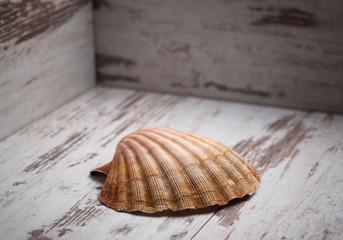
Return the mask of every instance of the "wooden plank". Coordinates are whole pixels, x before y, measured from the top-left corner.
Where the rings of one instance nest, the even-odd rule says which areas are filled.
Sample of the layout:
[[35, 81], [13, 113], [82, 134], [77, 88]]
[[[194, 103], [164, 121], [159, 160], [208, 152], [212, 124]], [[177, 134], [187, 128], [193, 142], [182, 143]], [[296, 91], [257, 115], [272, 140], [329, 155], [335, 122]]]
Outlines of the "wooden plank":
[[99, 2], [95, 11], [97, 67], [97, 81], [102, 84], [186, 94], [297, 108], [338, 112], [343, 113], [343, 28], [342, 1], [332, 0], [325, 2], [317, 0], [309, 2], [291, 0], [283, 3], [268, 0], [262, 2], [250, 1], [202, 1], [200, 5], [196, 0], [178, 1], [164, 1], [150, 0], [145, 2], [108, 0]]
[[[256, 194], [244, 201], [240, 201], [235, 205], [221, 208], [200, 231], [196, 234], [194, 239], [208, 239], [209, 237], [219, 239], [316, 239], [341, 239], [343, 235], [342, 218], [343, 214], [342, 203], [343, 149], [342, 145], [343, 129], [343, 117], [336, 115], [334, 119], [311, 113], [309, 116], [298, 114], [285, 115], [268, 126], [266, 135], [257, 139], [254, 135], [236, 144], [234, 148], [244, 153], [245, 157], [252, 161], [262, 175], [261, 185]], [[268, 134], [269, 131], [282, 136], [276, 137]]]
[[[271, 239], [276, 237], [299, 238], [303, 235], [305, 239], [324, 237], [335, 239], [342, 238], [342, 162], [343, 116], [336, 115], [288, 110], [222, 101], [140, 91], [97, 87], [92, 90], [0, 142], [0, 239], [45, 238], [77, 239], [84, 238], [119, 239], [206, 239], [210, 236], [218, 239], [247, 237]], [[220, 141], [242, 153], [261, 172], [262, 182], [256, 194], [241, 201], [234, 201], [226, 206], [178, 212], [164, 212], [153, 215], [117, 212], [102, 205], [97, 198], [105, 178], [88, 176], [90, 170], [111, 160], [117, 143], [122, 137], [136, 129], [156, 126], [169, 127], [201, 134]]]
[[90, 1], [86, 0], [58, 1], [1, 1], [0, 6], [1, 11], [0, 16], [0, 120], [1, 124], [0, 133], [0, 140], [51, 111], [84, 92], [94, 85], [95, 80], [94, 75], [92, 9]]

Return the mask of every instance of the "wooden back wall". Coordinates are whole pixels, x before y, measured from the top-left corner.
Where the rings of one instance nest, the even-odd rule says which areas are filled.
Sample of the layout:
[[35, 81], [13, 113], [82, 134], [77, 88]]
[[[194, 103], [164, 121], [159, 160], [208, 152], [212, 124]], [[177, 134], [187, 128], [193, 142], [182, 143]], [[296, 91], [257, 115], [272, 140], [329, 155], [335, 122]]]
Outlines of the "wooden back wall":
[[95, 16], [97, 76], [98, 83], [115, 86], [157, 90], [176, 93], [218, 98], [286, 107], [337, 112], [343, 113], [343, 2], [339, 0], [286, 1], [280, 2], [269, 0], [262, 1], [186, 0], [165, 1], [155, 0], [137, 1], [95, 0]]

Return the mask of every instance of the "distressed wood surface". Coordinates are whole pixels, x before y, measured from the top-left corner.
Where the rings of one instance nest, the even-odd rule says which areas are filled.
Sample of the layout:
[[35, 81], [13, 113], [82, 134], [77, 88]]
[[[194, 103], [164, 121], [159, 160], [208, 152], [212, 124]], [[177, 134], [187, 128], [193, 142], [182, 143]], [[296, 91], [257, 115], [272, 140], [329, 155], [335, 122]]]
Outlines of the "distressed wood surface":
[[[141, 91], [97, 87], [0, 142], [0, 239], [175, 239], [343, 239], [343, 234], [343, 144], [343, 116], [337, 115], [289, 110], [245, 104]], [[137, 129], [156, 126], [167, 127], [198, 133], [222, 142], [245, 156], [257, 169], [261, 175], [261, 185], [253, 196], [231, 202], [226, 206], [176, 212], [164, 212], [152, 215], [120, 212], [107, 208], [99, 202], [98, 195], [105, 180], [102, 176], [90, 176], [89, 171], [112, 160], [116, 145], [123, 136]]]
[[87, 0], [60, 0], [56, 1], [28, 0], [12, 1], [0, 1], [0, 121], [1, 125], [0, 132], [0, 140], [51, 111], [84, 92], [94, 85], [95, 81], [94, 70], [93, 23], [91, 2]]
[[194, 95], [297, 108], [337, 112], [343, 113], [343, 3], [339, 0], [289, 1], [285, 2], [265, 1], [237, 1], [207, 0], [199, 2], [195, 0], [177, 1], [166, 1], [150, 0], [142, 2], [131, 0], [127, 1], [111, 0], [97, 0], [95, 4], [95, 20], [97, 64], [97, 79], [100, 84], [155, 90]]

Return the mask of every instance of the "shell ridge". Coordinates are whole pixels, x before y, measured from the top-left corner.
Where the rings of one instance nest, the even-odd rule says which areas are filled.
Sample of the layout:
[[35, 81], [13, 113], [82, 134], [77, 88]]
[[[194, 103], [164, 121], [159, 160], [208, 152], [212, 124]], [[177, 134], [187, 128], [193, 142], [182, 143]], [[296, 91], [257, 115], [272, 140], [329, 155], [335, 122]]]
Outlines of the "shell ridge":
[[[106, 176], [106, 181], [103, 188], [102, 189], [99, 197], [102, 202], [106, 205], [107, 205], [107, 201], [109, 197], [112, 189], [111, 184], [108, 183], [110, 182], [114, 182], [114, 179], [116, 179], [114, 176], [118, 175], [117, 174], [115, 170], [116, 169], [117, 169], [118, 162], [114, 160], [117, 154], [116, 152], [113, 158], [110, 170], [108, 173], [107, 178]], [[114, 165], [116, 166], [113, 166]]]
[[[134, 135], [138, 136], [142, 137], [141, 136], [135, 133], [133, 134], [131, 134], [130, 137], [131, 140], [136, 142], [141, 145], [141, 147], [149, 151], [151, 151], [153, 158], [154, 156], [155, 162], [158, 168], [158, 172], [162, 173], [164, 173], [159, 175], [163, 180], [167, 180], [168, 182], [167, 184], [166, 181], [162, 181], [165, 186], [167, 195], [171, 198], [176, 195], [173, 188], [172, 187], [171, 188], [172, 184], [168, 178], [167, 176], [167, 172], [165, 170], [154, 154], [151, 150], [151, 149], [144, 145], [144, 142], [141, 140], [133, 137]], [[166, 198], [162, 198], [159, 200], [164, 200], [166, 206], [167, 205], [168, 207], [172, 206], [172, 202]], [[153, 201], [154, 202], [160, 199], [152, 199]], [[165, 176], [167, 177], [162, 177]], [[170, 192], [171, 191], [173, 192]]]
[[[211, 180], [209, 182], [213, 183], [211, 187], [213, 189], [222, 189], [223, 186], [220, 180], [220, 176], [216, 175], [213, 171], [206, 163], [206, 161], [212, 161], [211, 159], [215, 157], [217, 155], [212, 152], [210, 153], [212, 154], [205, 154], [207, 155], [205, 159], [201, 159], [203, 158], [197, 153], [201, 151], [205, 153], [207, 149], [207, 148], [196, 145], [194, 142], [177, 135], [169, 136], [167, 134], [161, 133], [166, 138], [172, 141], [177, 144], [191, 154], [196, 161], [197, 159], [197, 163], [200, 169], [204, 175], [209, 180]], [[216, 193], [220, 193], [218, 197], [217, 195], [218, 200], [221, 199], [221, 200], [225, 199], [225, 194], [227, 198], [232, 196], [227, 196], [227, 195], [224, 191], [224, 196], [222, 191], [213, 191]]]
[[[132, 210], [134, 210], [140, 208], [136, 205], [143, 201], [142, 199], [146, 199], [148, 194], [148, 189], [147, 185], [148, 185], [146, 178], [140, 164], [138, 162], [137, 158], [134, 154], [132, 150], [126, 143], [122, 143], [122, 146], [124, 146], [122, 153], [125, 157], [126, 160], [127, 158], [129, 169], [129, 174], [130, 178], [132, 178], [130, 182], [129, 183], [131, 190], [132, 191], [134, 191], [132, 200], [131, 204]], [[140, 189], [139, 185], [143, 185], [143, 189]], [[142, 207], [146, 207], [147, 205], [149, 205], [144, 203]], [[141, 178], [139, 178], [139, 175], [141, 175]], [[131, 156], [131, 158], [129, 154], [133, 155]]]
[[[188, 150], [185, 152], [192, 153], [188, 155], [193, 158], [192, 159], [196, 161], [196, 164], [192, 164], [190, 165], [184, 166], [186, 172], [187, 172], [187, 168], [192, 168], [190, 167], [194, 166], [197, 168], [191, 170], [195, 175], [202, 174], [208, 181], [206, 182], [210, 183], [210, 187], [204, 183], [203, 183], [202, 179], [199, 179], [198, 183], [204, 187], [201, 188], [195, 188], [194, 189], [198, 196], [200, 196], [205, 198], [207, 199], [202, 199], [202, 202], [206, 203], [210, 200], [206, 198], [210, 198], [205, 194], [212, 192], [215, 197], [216, 200], [223, 199], [222, 193], [220, 193], [221, 197], [219, 196], [217, 191], [214, 190], [219, 188], [218, 187], [216, 183], [213, 183], [213, 178], [206, 168], [198, 158], [188, 149], [182, 144], [166, 134], [159, 131], [157, 132], [153, 131], [151, 132], [171, 142], [175, 145], [179, 146], [179, 147], [184, 150]], [[205, 189], [210, 189], [202, 191], [201, 192], [202, 188]], [[195, 171], [199, 171], [200, 172], [195, 172]]]
[[[140, 172], [142, 175], [143, 179], [144, 179], [142, 183], [143, 183], [144, 189], [142, 193], [143, 195], [140, 197], [148, 199], [152, 199], [152, 195], [151, 190], [149, 187], [149, 184], [147, 179], [146, 174], [140, 163], [140, 159], [137, 156], [135, 152], [129, 144], [125, 142], [122, 142], [123, 145], [125, 145], [124, 152], [126, 151], [130, 153], [134, 158], [134, 161], [138, 163], [137, 166], [139, 166], [140, 170], [141, 170]], [[145, 208], [150, 208], [149, 202], [146, 202], [149, 204], [145, 204], [141, 207], [143, 207], [146, 212], [148, 210]], [[132, 207], [133, 207], [132, 211], [137, 210], [135, 209], [139, 210], [139, 205], [135, 207], [133, 202], [132, 205], [133, 203]], [[138, 199], [133, 199], [131, 200], [135, 201]], [[127, 155], [127, 159], [129, 156], [130, 155]]]
[[[188, 186], [192, 189], [192, 183], [190, 179], [190, 178], [187, 177], [187, 172], [186, 172], [184, 167], [181, 164], [178, 158], [175, 157], [175, 156], [171, 150], [165, 147], [164, 146], [164, 145], [155, 140], [155, 139], [147, 137], [146, 135], [140, 135], [147, 138], [149, 138], [150, 141], [152, 141], [163, 149], [168, 155], [172, 157], [179, 168], [179, 169], [170, 169], [172, 170], [167, 171], [167, 177], [170, 181], [169, 177], [174, 177], [173, 173], [177, 173], [180, 178], [184, 180], [183, 181], [187, 182]], [[183, 194], [179, 194], [180, 196], [176, 198], [183, 200], [185, 200], [183, 198], [192, 196], [192, 194], [186, 194], [186, 196], [183, 192]], [[182, 204], [179, 205], [182, 206]], [[181, 169], [181, 171], [179, 170], [180, 169]]]
[[[248, 175], [253, 175], [249, 170], [251, 169], [242, 161], [244, 161], [248, 163], [249, 164], [245, 159], [241, 160], [237, 156], [232, 154], [234, 158], [238, 159], [241, 164], [241, 166], [237, 166], [239, 165], [233, 161], [227, 161], [237, 169], [239, 169], [238, 174], [239, 172], [239, 178], [236, 177], [235, 174], [229, 174], [229, 175], [232, 180], [236, 179], [235, 183], [239, 184], [241, 191], [239, 191], [244, 193], [247, 188], [246, 186], [247, 184], [250, 186], [254, 186], [253, 182], [249, 178], [246, 185], [245, 183], [240, 181], [240, 179], [245, 179], [244, 177]], [[202, 148], [207, 150], [206, 145], [209, 145], [217, 149], [222, 154], [219, 154], [225, 158], [226, 152], [230, 152], [229, 153], [233, 152], [232, 150], [224, 145], [226, 150], [224, 152], [215, 146], [209, 143], [210, 142], [211, 142], [215, 144], [217, 142], [213, 140], [205, 137], [203, 137], [209, 141], [207, 142], [205, 141], [199, 137], [197, 137], [197, 135], [190, 133], [190, 135], [187, 134], [180, 131], [173, 130], [169, 129], [165, 129], [168, 130], [166, 131], [172, 133], [176, 132], [179, 137], [179, 134], [182, 135], [194, 138], [206, 144], [204, 147], [198, 146]], [[180, 137], [183, 139], [188, 140], [188, 138], [184, 138]], [[235, 165], [232, 164], [235, 163]], [[190, 142], [193, 143], [195, 142]], [[245, 171], [242, 170], [244, 169]]]
[[[181, 179], [189, 186], [192, 191], [194, 188], [193, 184], [187, 173], [184, 169], [184, 168], [180, 162], [179, 159], [177, 159], [171, 150], [167, 148], [162, 144], [152, 137], [151, 136], [143, 135], [145, 134], [135, 132], [135, 134], [136, 134], [148, 139], [161, 148], [168, 155], [172, 157], [173, 157], [175, 163], [181, 170], [176, 170], [173, 172], [178, 172]], [[192, 194], [178, 194], [177, 193], [176, 198], [181, 200], [180, 207], [182, 207], [181, 209], [189, 207], [189, 203], [182, 203], [182, 201], [184, 201], [188, 200], [183, 198], [188, 198], [192, 196]], [[174, 176], [173, 175], [172, 173], [167, 173], [167, 175], [168, 179], [172, 182], [169, 178]], [[181, 174], [181, 171], [182, 171], [183, 174]], [[180, 195], [180, 197], [177, 196]], [[185, 204], [187, 205], [185, 206], [184, 206]], [[176, 209], [175, 209], [173, 210], [178, 210]]]
[[[195, 192], [196, 187], [191, 179], [190, 175], [189, 174], [185, 169], [179, 158], [173, 153], [174, 152], [159, 142], [151, 136], [143, 135], [146, 137], [150, 139], [155, 143], [158, 145], [171, 156], [175, 159], [177, 164], [179, 165], [181, 170], [184, 173], [180, 175], [182, 176], [182, 177], [188, 185], [193, 192]], [[200, 205], [205, 205], [204, 201], [203, 203], [202, 200], [203, 199], [197, 199], [198, 202], [200, 200], [201, 202]], [[152, 134], [159, 137], [159, 135], [158, 135], [153, 132], [148, 132], [148, 134]], [[186, 205], [188, 206], [183, 206], [183, 208], [186, 208], [191, 206]], [[199, 203], [196, 203], [195, 206], [199, 206]], [[136, 134], [138, 134], [137, 132]]]
[[[126, 170], [125, 173], [124, 177], [123, 177], [125, 181], [124, 185], [126, 190], [130, 189], [129, 188], [129, 171], [127, 167], [127, 164], [122, 154], [120, 152], [120, 155], [123, 160], [124, 165]], [[126, 191], [125, 197], [127, 202], [132, 202], [132, 192], [130, 191]]]
[[[234, 185], [229, 184], [230, 189], [234, 194], [235, 195], [238, 196], [238, 195], [242, 197], [242, 194], [240, 193], [244, 193], [244, 188], [240, 185], [242, 184], [238, 184], [240, 179], [241, 179], [244, 177], [237, 169], [232, 166], [232, 163], [226, 159], [224, 155], [217, 155], [215, 161], [221, 168], [229, 177], [229, 179], [233, 181]], [[236, 194], [235, 193], [236, 192], [237, 193], [237, 189], [239, 193], [240, 194]], [[234, 168], [235, 171], [232, 171], [232, 168]], [[233, 167], [231, 167], [227, 166], [230, 165]], [[222, 160], [219, 159], [222, 158]]]
[[229, 148], [229, 152], [238, 158], [251, 172], [255, 179], [257, 179], [260, 183], [260, 177], [257, 171], [253, 166], [252, 164], [251, 164], [247, 161], [246, 161], [244, 157], [240, 155], [236, 152], [233, 150]]
[[[223, 151], [215, 146], [213, 146], [203, 141], [200, 141], [200, 139], [194, 138], [188, 135], [184, 134], [181, 133], [183, 132], [177, 131], [173, 132], [171, 131], [167, 131], [170, 132], [172, 134], [174, 134], [184, 140], [190, 143], [195, 145], [201, 149], [203, 150], [210, 151], [214, 156], [220, 153], [223, 153]], [[191, 139], [195, 139], [197, 141], [195, 141]], [[210, 146], [213, 149], [209, 149]], [[170, 130], [172, 129], [167, 129]]]
[[[240, 177], [241, 178], [237, 179], [237, 184], [241, 186], [242, 192], [246, 192], [247, 189], [251, 189], [251, 187], [255, 187], [254, 186], [249, 179], [247, 180], [248, 179], [244, 176], [248, 176], [251, 173], [247, 167], [242, 163], [234, 156], [233, 158], [227, 156], [227, 152], [225, 152], [224, 158], [225, 158], [227, 162], [229, 162], [238, 172]], [[230, 158], [231, 160], [232, 161], [228, 161], [227, 158]]]
[[[223, 167], [219, 165], [220, 170], [226, 173], [226, 175], [225, 177], [221, 177], [219, 176], [214, 178], [217, 183], [217, 185], [220, 187], [218, 188], [223, 190], [222, 191], [226, 197], [225, 199], [229, 198], [230, 200], [236, 196], [232, 190], [232, 187], [229, 180], [233, 181], [232, 180], [231, 176], [222, 168]], [[213, 174], [215, 175], [216, 174], [213, 170]], [[211, 161], [216, 163], [218, 163], [215, 161]], [[227, 178], [226, 180], [221, 178]], [[210, 166], [207, 167], [210, 168]]]
[[[235, 155], [233, 154], [230, 151], [226, 151], [224, 155], [225, 158], [229, 158], [232, 159], [232, 162], [235, 166], [241, 173], [244, 176], [250, 174], [257, 180], [251, 172], [249, 168]], [[247, 179], [250, 180], [246, 182], [252, 182], [251, 179]], [[230, 154], [231, 156], [227, 156]], [[234, 157], [231, 157], [232, 155]]]
[[[252, 174], [259, 182], [260, 180], [257, 172], [253, 167], [247, 160], [242, 157], [237, 153], [228, 147], [221, 143], [212, 139], [192, 133], [184, 132], [170, 129], [166, 129], [170, 132], [174, 131], [180, 134], [194, 138], [217, 149], [218, 149], [218, 151], [225, 153], [227, 151], [231, 154], [235, 156], [244, 166], [254, 173], [255, 174]], [[227, 150], [224, 152], [220, 149], [217, 146], [217, 144], [221, 146]], [[208, 141], [204, 141], [205, 138]]]
[[205, 136], [189, 132], [184, 132], [184, 134], [190, 137], [192, 137], [201, 141], [212, 146], [220, 151], [225, 151], [228, 147], [222, 143], [220, 142]]
[[[252, 184], [249, 183], [251, 182], [246, 183], [241, 181], [242, 179], [245, 180], [245, 176], [247, 176], [247, 174], [252, 174], [248, 171], [249, 169], [243, 164], [241, 164], [242, 166], [247, 172], [243, 171], [240, 167], [238, 172], [237, 170], [237, 174], [233, 174], [232, 171], [225, 171], [225, 170], [222, 165], [219, 165], [220, 169], [221, 169], [226, 173], [228, 178], [234, 181], [234, 183], [238, 185], [240, 192], [239, 196], [242, 197], [246, 195], [245, 190], [247, 189], [251, 189], [251, 187], [247, 187], [247, 185], [250, 186], [255, 186]], [[210, 171], [209, 166], [205, 165], [205, 161], [202, 161], [201, 163], [210, 174], [211, 180], [214, 180], [219, 189], [223, 189], [223, 188], [227, 187], [228, 193], [224, 191], [224, 193], [228, 198], [232, 199], [232, 196], [237, 196], [233, 191], [233, 187], [230, 183], [223, 185], [221, 184], [215, 175], [213, 175], [214, 173]], [[214, 161], [211, 161], [218, 163], [217, 159], [218, 155], [223, 157], [224, 159], [226, 153], [229, 148], [227, 146], [225, 151], [218, 150], [219, 154], [215, 154], [212, 152], [214, 156]], [[177, 136], [186, 141], [192, 145], [193, 144], [197, 142], [190, 141], [188, 138], [191, 136], [185, 134], [186, 138], [181, 137], [178, 133]], [[198, 145], [199, 148], [206, 150], [208, 150], [208, 146], [212, 146], [213, 147], [210, 143], [206, 145]], [[194, 150], [192, 154], [196, 157], [198, 156], [197, 155]], [[228, 163], [232, 165], [231, 161], [226, 160]], [[174, 132], [178, 132], [180, 131], [176, 131]], [[200, 138], [196, 138], [194, 139], [198, 139]], [[189, 148], [188, 149], [191, 151]]]
[[[127, 182], [125, 182], [125, 177], [127, 173], [127, 171], [125, 167], [125, 161], [124, 161], [122, 156], [120, 154], [116, 156], [115, 156], [117, 160], [117, 169], [114, 169], [114, 170], [116, 174], [114, 174], [111, 176], [115, 183], [111, 186], [110, 184], [110, 191], [113, 196], [115, 196], [114, 200], [115, 199], [122, 201], [125, 201], [127, 198], [127, 191], [125, 191], [125, 186], [127, 190]], [[119, 173], [118, 174], [119, 170], [123, 170], [124, 172]], [[118, 184], [118, 182], [121, 182], [121, 184]], [[121, 209], [124, 206], [120, 206]], [[115, 181], [114, 179], [115, 177]]]
[[[215, 149], [219, 152], [225, 152], [222, 150], [228, 148], [228, 147], [223, 144], [219, 143], [219, 141], [217, 145], [217, 141], [215, 141], [212, 139], [202, 136], [204, 139], [198, 137], [196, 137], [201, 135], [198, 135], [186, 132], [180, 131], [175, 130], [167, 128], [167, 131], [171, 133], [175, 133], [180, 135], [185, 136], [185, 139], [195, 139], [199, 142], [196, 143], [198, 144], [202, 143], [205, 148], [209, 146], [213, 147]], [[223, 149], [217, 147], [220, 145]], [[206, 139], [207, 141], [203, 140]]]
[[[156, 151], [151, 150], [152, 153], [158, 161], [157, 162], [165, 176], [165, 178], [169, 183], [170, 188], [178, 202], [179, 205], [176, 206], [182, 207], [182, 202], [183, 198], [187, 198], [193, 196], [190, 194], [183, 194], [181, 195], [176, 193], [175, 187], [176, 189], [177, 187], [175, 182], [170, 179], [171, 175], [173, 175], [174, 174], [170, 171], [177, 172], [180, 178], [184, 178], [184, 177], [176, 168], [175, 170], [171, 169], [168, 170], [164, 162], [159, 159], [158, 154]], [[144, 139], [151, 142], [153, 144], [162, 148], [168, 155], [172, 156], [168, 149], [164, 148], [163, 145], [162, 145], [155, 140], [147, 136], [136, 132], [131, 135], [135, 135]], [[182, 167], [179, 162], [175, 161], [175, 164], [182, 168]], [[175, 207], [171, 208], [174, 209], [178, 209]], [[150, 149], [153, 147], [151, 146], [148, 148]]]

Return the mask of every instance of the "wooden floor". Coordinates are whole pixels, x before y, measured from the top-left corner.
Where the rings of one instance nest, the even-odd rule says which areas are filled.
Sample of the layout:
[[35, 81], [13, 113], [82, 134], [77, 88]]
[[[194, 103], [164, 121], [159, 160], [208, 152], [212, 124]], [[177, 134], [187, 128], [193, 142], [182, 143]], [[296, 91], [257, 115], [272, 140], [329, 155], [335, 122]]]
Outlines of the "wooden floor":
[[[197, 239], [343, 239], [343, 116], [323, 113], [299, 111], [182, 96], [130, 90], [97, 87], [0, 142], [0, 239]], [[257, 169], [262, 176], [260, 187], [253, 196], [231, 202], [226, 206], [176, 212], [164, 212], [152, 215], [118, 212], [101, 204], [98, 197], [105, 179], [100, 176], [90, 176], [89, 171], [110, 161], [114, 153], [116, 145], [123, 136], [137, 129], [160, 126], [197, 133], [220, 141], [245, 156]]]

